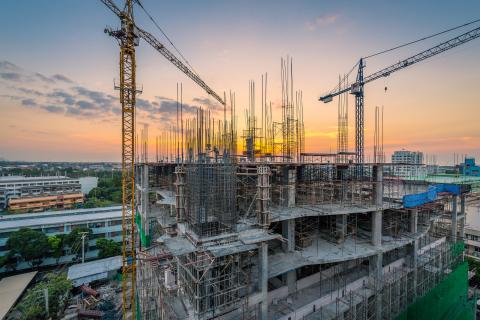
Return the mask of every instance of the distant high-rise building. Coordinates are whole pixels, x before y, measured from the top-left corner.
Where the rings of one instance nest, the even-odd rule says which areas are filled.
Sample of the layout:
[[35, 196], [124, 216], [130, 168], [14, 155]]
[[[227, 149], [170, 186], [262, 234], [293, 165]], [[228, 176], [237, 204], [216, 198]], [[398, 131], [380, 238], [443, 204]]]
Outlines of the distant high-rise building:
[[423, 164], [423, 153], [418, 151], [399, 150], [401, 151], [394, 151], [392, 158], [392, 163], [396, 165], [393, 166], [393, 175], [401, 177], [418, 176], [425, 175], [425, 167]]
[[459, 165], [459, 170], [461, 175], [462, 174], [470, 176], [480, 176], [480, 166], [475, 163], [475, 158], [465, 158], [465, 161]]

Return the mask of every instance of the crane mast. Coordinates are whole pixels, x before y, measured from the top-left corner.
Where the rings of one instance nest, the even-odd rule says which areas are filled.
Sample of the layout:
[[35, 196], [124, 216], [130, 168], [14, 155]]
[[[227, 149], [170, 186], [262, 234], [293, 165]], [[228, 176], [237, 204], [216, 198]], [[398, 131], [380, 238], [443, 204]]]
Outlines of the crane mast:
[[407, 67], [446, 51], [480, 37], [480, 27], [471, 30], [412, 56], [399, 62], [382, 69], [367, 76], [364, 76], [365, 61], [364, 57], [359, 60], [356, 81], [352, 84], [343, 89], [338, 88], [319, 98], [319, 100], [325, 103], [331, 102], [335, 96], [348, 92], [355, 95], [355, 141], [356, 163], [364, 163], [364, 90], [365, 84], [390, 75], [394, 72], [401, 70]]
[[136, 87], [136, 71], [135, 48], [138, 44], [138, 40], [142, 38], [155, 49], [220, 103], [225, 106], [225, 101], [200, 78], [196, 73], [191, 70], [150, 33], [136, 26], [133, 16], [133, 0], [125, 0], [125, 7], [123, 11], [118, 8], [112, 0], [99, 0], [121, 19], [121, 30], [106, 28], [104, 32], [117, 39], [120, 47], [120, 84], [114, 88], [119, 89], [122, 112], [122, 276], [122, 307], [123, 319], [127, 319], [127, 310], [130, 305], [131, 315], [136, 316], [136, 244], [135, 221], [135, 178], [134, 174], [135, 168], [135, 114], [136, 94], [140, 92]]
[[364, 163], [364, 78], [364, 64], [363, 59], [360, 59], [356, 81], [360, 85], [354, 89], [355, 99], [355, 151], [356, 163]]
[[[117, 10], [117, 14], [121, 20], [121, 29], [114, 31], [111, 30], [107, 32], [117, 39], [120, 47], [120, 84], [114, 88], [119, 89], [122, 114], [122, 308], [123, 318], [127, 319], [127, 306], [130, 306], [131, 313], [135, 315], [136, 263], [136, 249], [135, 216], [134, 212], [135, 208], [134, 190], [135, 186], [135, 109], [137, 89], [136, 86], [136, 71], [135, 48], [138, 43], [133, 20], [133, 8], [132, 0], [126, 0], [125, 7], [125, 11], [121, 11], [115, 6]], [[111, 1], [101, 1], [105, 3]]]
[[[133, 29], [136, 36], [144, 40], [162, 55], [182, 72], [186, 75], [202, 88], [210, 95], [221, 104], [225, 105], [224, 99], [211, 88], [194, 72], [179, 59], [169, 50], [157, 39], [150, 33], [142, 29], [136, 25], [132, 18]], [[99, 0], [103, 3], [115, 14], [121, 19], [122, 12], [115, 4], [112, 0]], [[116, 32], [108, 28], [104, 30], [109, 34], [111, 35]]]

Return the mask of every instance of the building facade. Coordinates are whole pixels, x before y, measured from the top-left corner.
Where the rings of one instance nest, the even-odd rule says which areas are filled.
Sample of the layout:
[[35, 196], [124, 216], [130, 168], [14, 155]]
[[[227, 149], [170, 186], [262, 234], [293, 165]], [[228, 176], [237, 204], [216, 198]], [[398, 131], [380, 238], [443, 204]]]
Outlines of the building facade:
[[81, 184], [78, 178], [71, 178], [64, 176], [24, 177], [26, 176], [4, 176], [0, 178], [0, 210], [7, 209], [15, 213], [24, 212], [33, 212], [42, 211], [50, 209], [68, 209], [83, 203], [84, 197]]
[[[56, 211], [51, 211], [40, 213], [34, 213], [18, 215], [5, 215], [0, 217], [0, 256], [5, 256], [9, 252], [6, 244], [9, 237], [12, 233], [22, 228], [26, 228], [41, 231], [48, 236], [63, 234], [67, 234], [77, 227], [87, 227], [92, 230], [93, 236], [88, 242], [85, 247], [87, 259], [95, 258], [98, 253], [95, 246], [96, 240], [102, 238], [111, 239], [117, 242], [121, 242], [122, 238], [122, 213], [121, 206], [99, 208]], [[76, 256], [69, 248], [65, 254], [59, 261], [59, 263], [71, 262]], [[55, 259], [51, 258], [46, 258], [41, 266], [53, 265], [57, 263]], [[16, 270], [30, 268], [30, 264], [23, 262], [18, 265]], [[0, 269], [0, 272], [5, 271], [5, 269]]]
[[426, 168], [423, 164], [423, 153], [418, 151], [399, 150], [401, 151], [395, 151], [392, 155], [392, 164], [394, 164], [393, 169], [393, 175], [400, 177], [425, 176], [426, 172]]

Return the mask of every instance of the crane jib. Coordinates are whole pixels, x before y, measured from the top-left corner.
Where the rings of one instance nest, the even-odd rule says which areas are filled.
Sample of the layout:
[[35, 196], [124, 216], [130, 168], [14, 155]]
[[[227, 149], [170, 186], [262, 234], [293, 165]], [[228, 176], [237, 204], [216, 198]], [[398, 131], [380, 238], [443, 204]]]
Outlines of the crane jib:
[[[197, 74], [193, 72], [181, 61], [172, 53], [158, 40], [151, 34], [144, 30], [140, 28], [132, 21], [136, 35], [144, 40], [148, 43], [181, 71], [190, 78], [198, 85], [202, 88], [216, 100], [223, 105], [226, 105], [222, 98], [203, 81]], [[115, 4], [112, 0], [99, 0], [104, 4], [117, 16], [122, 19], [125, 15]]]
[[[458, 36], [448, 40], [403, 60], [371, 74], [365, 77], [362, 84], [366, 84], [380, 78], [389, 76], [394, 72], [398, 71], [419, 62], [458, 46], [480, 37], [480, 27], [473, 29]], [[319, 100], [326, 103], [332, 101], [333, 97], [349, 91], [355, 95], [354, 88], [359, 87], [358, 83], [354, 83], [348, 88], [333, 92], [321, 97]]]

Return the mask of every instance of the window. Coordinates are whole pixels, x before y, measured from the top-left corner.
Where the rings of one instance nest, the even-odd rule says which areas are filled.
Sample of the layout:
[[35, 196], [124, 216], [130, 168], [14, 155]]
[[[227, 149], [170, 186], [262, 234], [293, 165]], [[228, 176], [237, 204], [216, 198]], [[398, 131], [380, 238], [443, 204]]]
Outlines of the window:
[[91, 222], [93, 223], [89, 223], [89, 227], [92, 228], [100, 228], [105, 227], [105, 222]]
[[94, 239], [105, 238], [105, 233], [99, 233], [97, 234], [93, 234], [91, 237], [91, 239]]
[[45, 229], [45, 233], [56, 233], [60, 232], [63, 233], [64, 231], [64, 226], [62, 225], [63, 226], [50, 227]]
[[122, 224], [122, 220], [112, 220], [114, 221], [110, 221], [109, 224], [111, 226], [115, 226], [120, 225]]
[[87, 224], [78, 224], [76, 225], [72, 225], [71, 228], [72, 230], [76, 228], [87, 228]]

